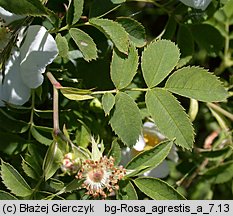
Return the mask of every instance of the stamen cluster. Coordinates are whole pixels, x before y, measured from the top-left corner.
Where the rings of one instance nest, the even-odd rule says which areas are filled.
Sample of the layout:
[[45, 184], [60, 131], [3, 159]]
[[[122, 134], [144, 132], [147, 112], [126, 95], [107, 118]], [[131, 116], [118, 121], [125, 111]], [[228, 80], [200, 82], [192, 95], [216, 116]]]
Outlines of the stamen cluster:
[[72, 174], [77, 173], [77, 172], [80, 168], [80, 161], [76, 158], [75, 157], [73, 153], [67, 153], [64, 157], [63, 159], [61, 168], [64, 173], [67, 173], [71, 175]]
[[110, 157], [110, 158], [105, 157], [101, 157], [99, 161], [87, 160], [85, 160], [82, 164], [81, 168], [77, 174], [75, 178], [84, 180], [82, 187], [87, 189], [87, 194], [92, 196], [95, 197], [101, 197], [105, 199], [108, 195], [114, 194], [115, 191], [119, 189], [118, 181], [122, 179], [126, 173], [126, 169], [123, 168], [123, 166], [115, 167], [114, 164], [114, 158]]

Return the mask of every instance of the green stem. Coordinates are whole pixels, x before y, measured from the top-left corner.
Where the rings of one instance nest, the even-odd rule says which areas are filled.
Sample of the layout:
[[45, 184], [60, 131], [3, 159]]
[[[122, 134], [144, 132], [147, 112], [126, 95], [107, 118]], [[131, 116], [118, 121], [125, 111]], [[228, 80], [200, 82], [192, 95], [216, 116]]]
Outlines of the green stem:
[[30, 126], [28, 136], [28, 140], [30, 144], [31, 138], [31, 130], [34, 124], [34, 119], [35, 105], [35, 90], [31, 90], [32, 99], [30, 100], [32, 100], [31, 109], [29, 124]]
[[231, 53], [229, 52], [230, 44], [230, 38], [229, 33], [230, 35], [230, 30], [229, 19], [227, 19], [225, 23], [225, 28], [226, 34], [225, 39], [224, 52], [222, 62], [219, 67], [215, 70], [215, 74], [218, 75], [219, 75], [224, 72], [225, 69], [232, 66], [233, 65], [233, 61], [231, 59]]
[[225, 110], [219, 106], [213, 103], [207, 103], [207, 107], [208, 106], [218, 112], [222, 114], [228, 118], [232, 121], [233, 121], [233, 114], [232, 114], [229, 112]]

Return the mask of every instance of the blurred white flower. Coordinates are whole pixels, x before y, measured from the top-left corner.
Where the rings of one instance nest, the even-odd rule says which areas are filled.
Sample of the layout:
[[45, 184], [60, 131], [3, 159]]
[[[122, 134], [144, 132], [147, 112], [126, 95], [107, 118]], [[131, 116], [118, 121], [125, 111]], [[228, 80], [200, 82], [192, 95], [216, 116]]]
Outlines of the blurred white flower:
[[186, 5], [194, 8], [199, 9], [205, 10], [211, 2], [211, 0], [179, 0]]
[[[4, 106], [4, 101], [17, 105], [22, 105], [30, 99], [31, 89], [35, 89], [41, 85], [43, 81], [43, 77], [42, 73], [44, 73], [47, 65], [49, 65], [57, 57], [58, 51], [54, 38], [47, 31], [43, 26], [36, 25], [32, 25], [27, 28], [23, 27], [21, 29], [18, 36], [18, 41], [12, 50], [10, 57], [6, 62], [5, 67], [5, 76], [3, 81], [2, 71], [0, 71], [0, 106]], [[0, 52], [8, 42], [6, 41], [11, 33], [8, 26], [10, 22], [23, 18], [22, 16], [18, 16], [11, 13], [0, 7], [1, 27], [0, 33], [1, 41], [6, 40], [0, 43]]]
[[[121, 163], [125, 166], [131, 159], [141, 152], [152, 148], [158, 144], [162, 141], [165, 140], [165, 136], [160, 133], [157, 128], [155, 124], [151, 122], [145, 122], [143, 126], [143, 130], [142, 135], [140, 135], [138, 140], [136, 144], [134, 145], [132, 149], [128, 148], [124, 149], [122, 152], [122, 159]], [[169, 173], [169, 169], [167, 160], [165, 159], [162, 163], [152, 170], [148, 171], [143, 174], [146, 176], [150, 176], [159, 178], [163, 178], [167, 176]], [[178, 157], [177, 150], [174, 144], [167, 158], [175, 162], [177, 162], [179, 158]]]

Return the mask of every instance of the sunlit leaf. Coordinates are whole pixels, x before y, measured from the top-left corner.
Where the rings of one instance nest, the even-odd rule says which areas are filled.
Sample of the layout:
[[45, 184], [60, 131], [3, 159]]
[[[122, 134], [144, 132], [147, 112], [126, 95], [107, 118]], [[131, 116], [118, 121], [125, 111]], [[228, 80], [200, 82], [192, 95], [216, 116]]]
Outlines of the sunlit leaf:
[[6, 10], [15, 14], [24, 15], [38, 16], [41, 15], [47, 15], [47, 11], [45, 6], [42, 4], [40, 0], [22, 0], [18, 1], [12, 0], [0, 0], [0, 6], [4, 8]]
[[119, 51], [126, 54], [128, 53], [128, 45], [129, 47], [128, 35], [124, 28], [118, 23], [111, 20], [105, 19], [99, 19], [93, 18], [89, 20], [90, 24], [94, 26], [104, 33], [107, 37], [111, 39], [114, 44]]
[[[165, 141], [154, 147], [153, 148], [143, 152], [139, 154], [135, 157], [127, 164], [126, 168], [132, 170], [138, 170], [137, 176], [138, 175], [139, 175], [158, 166], [167, 156], [169, 153], [173, 144], [173, 142], [171, 141]], [[145, 166], [147, 166], [147, 169], [144, 169]]]
[[81, 30], [76, 28], [71, 28], [69, 31], [69, 33], [82, 53], [86, 61], [89, 61], [97, 59], [97, 50], [96, 45], [93, 40], [88, 34]]
[[105, 115], [109, 115], [110, 112], [114, 106], [115, 102], [115, 98], [113, 94], [109, 93], [105, 93], [102, 98], [102, 101], [103, 109], [105, 113]]
[[31, 195], [33, 191], [25, 180], [15, 168], [11, 165], [10, 164], [3, 161], [1, 161], [1, 176], [4, 184], [11, 192], [17, 196], [24, 197]]
[[188, 117], [183, 108], [179, 103], [174, 96], [167, 91], [163, 89], [156, 88], [156, 89], [151, 90], [146, 93], [146, 102], [147, 108], [153, 119], [161, 132], [171, 140], [175, 138], [175, 143], [180, 146], [187, 149], [191, 149], [193, 145], [194, 135], [193, 128], [191, 123]]
[[116, 21], [122, 25], [125, 29], [128, 34], [129, 34], [129, 38], [133, 44], [137, 47], [143, 47], [146, 43], [146, 39], [145, 28], [142, 26], [143, 25], [134, 19], [127, 17], [118, 17]]
[[67, 22], [70, 24], [74, 24], [80, 20], [78, 19], [80, 19], [83, 12], [83, 10], [84, 0], [69, 0], [71, 1], [69, 7], [67, 15]]
[[57, 46], [59, 51], [59, 55], [63, 58], [68, 58], [68, 54], [69, 50], [68, 43], [65, 37], [61, 36], [60, 32], [58, 35], [57, 33], [56, 40]]
[[115, 109], [110, 120], [110, 123], [112, 127], [115, 132], [121, 139], [124, 143], [130, 147], [131, 147], [135, 144], [138, 139], [140, 134], [141, 134], [141, 120], [140, 111], [136, 104], [130, 96], [125, 93], [123, 93], [119, 92], [116, 96]]
[[113, 50], [113, 53], [111, 65], [111, 78], [114, 84], [118, 89], [122, 89], [128, 86], [131, 82], [137, 71], [138, 65], [138, 61], [139, 59], [136, 48], [132, 45], [129, 48], [128, 54], [127, 56], [121, 53], [117, 50]]
[[143, 75], [147, 86], [151, 88], [155, 86], [165, 79], [170, 72], [171, 72], [178, 62], [180, 54], [178, 47], [172, 42], [167, 40], [158, 40], [160, 41], [155, 41], [148, 45], [145, 49], [142, 56], [142, 65], [141, 63]]
[[93, 99], [94, 97], [90, 95], [91, 93], [91, 91], [89, 90], [80, 89], [68, 87], [63, 87], [61, 88], [60, 89], [61, 93], [66, 97], [71, 100], [75, 100], [79, 101], [80, 100], [84, 100]]
[[165, 88], [170, 91], [174, 93], [201, 101], [207, 102], [220, 101], [224, 101], [228, 97], [228, 93], [227, 92], [221, 83], [216, 76], [213, 75], [206, 70], [202, 68], [196, 67], [186, 67], [178, 70], [169, 77], [166, 83]]
[[139, 189], [144, 193], [151, 198], [155, 200], [183, 200], [185, 199], [182, 195], [166, 182], [156, 178], [142, 177], [143, 178], [138, 178], [134, 180], [134, 182]]

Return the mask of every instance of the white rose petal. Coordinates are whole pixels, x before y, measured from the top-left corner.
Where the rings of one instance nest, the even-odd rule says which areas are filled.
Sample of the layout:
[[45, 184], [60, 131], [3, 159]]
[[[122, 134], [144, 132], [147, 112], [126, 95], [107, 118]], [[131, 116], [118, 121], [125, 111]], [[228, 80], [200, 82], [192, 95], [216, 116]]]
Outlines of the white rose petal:
[[179, 0], [186, 5], [194, 8], [199, 9], [205, 10], [211, 2], [211, 0]]
[[[0, 83], [1, 81], [0, 88], [0, 99], [4, 101], [6, 101], [13, 104], [20, 105], [24, 104], [25, 102], [29, 100], [30, 96], [30, 88], [24, 85], [24, 84], [21, 78], [20, 69], [20, 52], [15, 50], [9, 59], [6, 64], [5, 73], [4, 83], [2, 85], [2, 75], [0, 75]], [[0, 101], [0, 106], [4, 106], [4, 102]]]
[[21, 66], [20, 68], [22, 79], [26, 85], [30, 88], [36, 88], [41, 85], [43, 81], [43, 77], [42, 73], [44, 73], [47, 65], [49, 65], [54, 60], [58, 53], [58, 50], [54, 39], [47, 31], [43, 26], [34, 25], [28, 28], [26, 37], [20, 49], [21, 57]]

